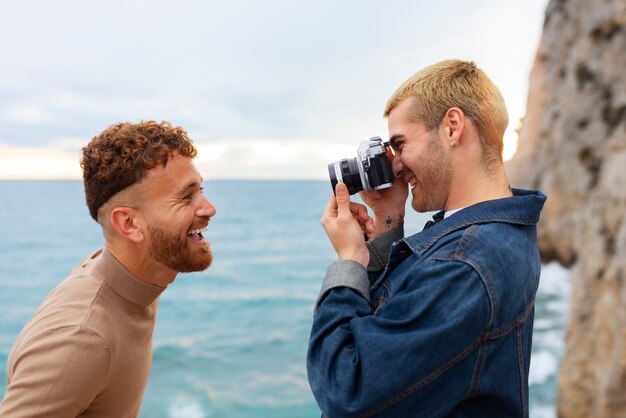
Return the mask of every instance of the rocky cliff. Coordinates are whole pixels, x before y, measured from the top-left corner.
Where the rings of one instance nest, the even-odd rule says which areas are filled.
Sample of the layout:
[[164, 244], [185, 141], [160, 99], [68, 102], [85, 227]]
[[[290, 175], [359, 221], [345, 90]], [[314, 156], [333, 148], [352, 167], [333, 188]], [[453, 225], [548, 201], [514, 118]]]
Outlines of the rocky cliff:
[[542, 38], [531, 74], [527, 111], [521, 127], [518, 152], [508, 167], [513, 187], [537, 188], [549, 195], [539, 228], [539, 246], [544, 261], [556, 260], [572, 268], [573, 286], [565, 355], [561, 365], [557, 404], [559, 417], [626, 417], [626, 0], [550, 0], [546, 12]]

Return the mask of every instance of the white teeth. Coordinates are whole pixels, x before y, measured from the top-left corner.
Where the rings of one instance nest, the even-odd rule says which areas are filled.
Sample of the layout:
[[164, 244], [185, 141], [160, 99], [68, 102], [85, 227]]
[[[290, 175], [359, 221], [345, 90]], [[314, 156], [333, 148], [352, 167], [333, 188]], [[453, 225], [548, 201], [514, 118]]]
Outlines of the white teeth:
[[205, 228], [200, 228], [192, 230], [188, 232], [188, 235], [192, 235], [201, 233], [209, 228], [207, 227], [203, 227]]

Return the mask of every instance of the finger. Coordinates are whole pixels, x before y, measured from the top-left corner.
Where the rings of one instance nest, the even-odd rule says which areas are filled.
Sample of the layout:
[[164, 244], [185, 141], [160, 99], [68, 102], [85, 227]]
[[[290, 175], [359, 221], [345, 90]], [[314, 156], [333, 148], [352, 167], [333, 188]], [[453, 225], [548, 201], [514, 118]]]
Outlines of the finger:
[[373, 219], [369, 215], [367, 209], [364, 205], [357, 203], [352, 202], [350, 206], [353, 214], [355, 218], [358, 222], [364, 232], [369, 234], [374, 232], [375, 226], [374, 228], [374, 223]]
[[375, 229], [374, 223], [373, 219], [369, 218], [367, 220], [363, 220], [355, 217], [355, 218], [358, 222], [362, 232], [368, 235], [368, 237], [371, 237]]
[[353, 214], [361, 221], [365, 222], [369, 217], [367, 209], [364, 205], [358, 203], [352, 202], [350, 202], [350, 209]]
[[351, 214], [350, 207], [350, 200], [349, 193], [347, 187], [344, 183], [337, 183], [335, 190], [336, 209], [338, 214]]
[[365, 228], [369, 238], [371, 238], [375, 230], [375, 227], [374, 222], [372, 218], [368, 218], [367, 222], [366, 220]]
[[353, 213], [353, 217], [358, 224], [361, 229], [363, 233], [367, 233], [367, 221], [360, 218], [358, 216], [356, 213]]

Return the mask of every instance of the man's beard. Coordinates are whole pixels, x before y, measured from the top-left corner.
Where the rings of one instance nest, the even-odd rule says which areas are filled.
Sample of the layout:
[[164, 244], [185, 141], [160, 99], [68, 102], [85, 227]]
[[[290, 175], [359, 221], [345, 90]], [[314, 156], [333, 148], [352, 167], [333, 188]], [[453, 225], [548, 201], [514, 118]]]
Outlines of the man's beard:
[[148, 228], [150, 235], [149, 255], [157, 261], [163, 264], [169, 268], [178, 272], [191, 272], [202, 271], [208, 268], [212, 262], [212, 253], [208, 241], [205, 247], [199, 247], [196, 251], [192, 252], [189, 244], [186, 238], [181, 238], [175, 234], [169, 233], [166, 229], [150, 225]]
[[445, 204], [452, 179], [452, 168], [450, 159], [445, 153], [443, 146], [437, 133], [435, 132], [430, 135], [428, 139], [427, 152], [427, 157], [422, 158], [416, 165], [420, 173], [419, 180], [421, 184], [423, 194], [413, 199], [411, 203], [414, 210], [421, 213], [426, 212], [444, 210]]

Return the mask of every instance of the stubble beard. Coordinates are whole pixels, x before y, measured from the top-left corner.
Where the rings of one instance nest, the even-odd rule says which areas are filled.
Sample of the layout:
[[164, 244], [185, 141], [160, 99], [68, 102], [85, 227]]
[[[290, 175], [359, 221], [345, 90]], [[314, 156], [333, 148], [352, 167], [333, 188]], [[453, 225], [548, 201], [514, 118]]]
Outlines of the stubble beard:
[[420, 174], [419, 181], [422, 191], [412, 198], [411, 205], [414, 210], [421, 213], [426, 212], [443, 210], [444, 208], [450, 183], [452, 179], [452, 169], [450, 160], [445, 151], [437, 133], [435, 132], [429, 137], [427, 155], [420, 160], [416, 168]]
[[149, 226], [148, 228], [150, 235], [149, 253], [152, 258], [169, 268], [177, 272], [194, 272], [206, 270], [211, 264], [213, 258], [210, 246], [207, 241], [206, 246], [200, 246], [194, 251], [192, 251], [187, 240], [158, 226]]

